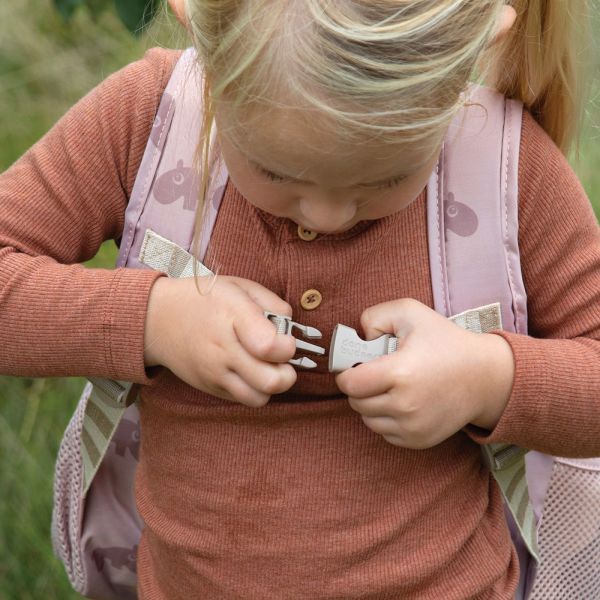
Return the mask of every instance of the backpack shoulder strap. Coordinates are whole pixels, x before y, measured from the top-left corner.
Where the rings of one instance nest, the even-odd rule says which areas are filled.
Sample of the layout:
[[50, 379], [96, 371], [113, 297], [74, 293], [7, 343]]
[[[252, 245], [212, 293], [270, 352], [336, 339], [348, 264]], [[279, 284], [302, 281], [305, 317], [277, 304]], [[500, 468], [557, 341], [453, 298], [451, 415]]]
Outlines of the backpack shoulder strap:
[[527, 334], [527, 315], [526, 296], [521, 272], [518, 242], [518, 166], [522, 113], [522, 103], [507, 99], [492, 89], [474, 86], [469, 91], [469, 100], [453, 121], [444, 142], [438, 164], [431, 177], [427, 189], [430, 268], [436, 310], [449, 317], [477, 306], [500, 302], [503, 329]]
[[[480, 332], [501, 329], [527, 334], [527, 311], [526, 294], [521, 270], [518, 240], [518, 167], [523, 104], [506, 98], [494, 90], [474, 85], [468, 89], [466, 104], [453, 121], [443, 144], [438, 163], [429, 181], [427, 191], [427, 212], [430, 268], [435, 309], [462, 326]], [[531, 555], [537, 558], [536, 520], [531, 506], [525, 473], [524, 450], [508, 444], [493, 444], [482, 448], [485, 460], [499, 485], [521, 535]]]
[[[185, 249], [189, 249], [192, 239], [201, 178], [196, 161], [196, 155], [200, 140], [203, 114], [203, 74], [194, 49], [189, 47], [180, 57], [164, 92], [136, 179], [125, 215], [124, 228], [117, 265], [139, 268], [145, 267], [139, 260], [139, 254], [147, 228], [151, 229]], [[219, 154], [214, 152], [215, 158], [210, 166], [210, 180], [203, 222], [201, 259], [205, 253], [226, 184], [228, 175]], [[213, 126], [211, 144], [214, 148], [215, 130]]]

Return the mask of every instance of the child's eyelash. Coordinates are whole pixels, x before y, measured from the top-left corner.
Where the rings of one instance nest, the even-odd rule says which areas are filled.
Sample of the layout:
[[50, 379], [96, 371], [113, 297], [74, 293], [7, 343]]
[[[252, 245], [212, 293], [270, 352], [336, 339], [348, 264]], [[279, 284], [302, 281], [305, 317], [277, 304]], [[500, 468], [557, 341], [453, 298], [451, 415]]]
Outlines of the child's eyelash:
[[264, 169], [257, 164], [253, 164], [253, 166], [257, 172], [271, 181], [278, 183], [286, 181], [290, 181], [290, 179], [286, 177], [280, 176], [274, 173]]
[[376, 186], [378, 190], [379, 189], [387, 189], [392, 188], [399, 184], [399, 183], [405, 179], [405, 177], [403, 176], [399, 176], [395, 178], [390, 180], [389, 180], [383, 184]]
[[261, 173], [265, 176], [270, 180], [274, 182], [278, 182], [289, 181], [289, 179], [288, 178], [277, 175], [276, 174], [266, 170], [260, 169]]
[[[365, 186], [363, 187], [378, 189], [389, 189], [394, 187], [406, 178], [403, 176], [399, 176], [395, 178], [388, 181], [383, 184], [378, 185], [374, 186]], [[259, 168], [259, 171], [272, 182], [280, 183], [286, 181], [291, 181], [290, 179], [276, 174], [272, 172]]]

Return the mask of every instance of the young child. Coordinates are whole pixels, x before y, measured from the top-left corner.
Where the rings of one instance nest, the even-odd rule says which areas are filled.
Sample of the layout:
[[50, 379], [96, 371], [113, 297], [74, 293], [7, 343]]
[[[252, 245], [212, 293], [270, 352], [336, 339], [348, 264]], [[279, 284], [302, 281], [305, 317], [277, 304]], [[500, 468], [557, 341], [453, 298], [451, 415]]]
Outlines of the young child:
[[[120, 238], [127, 204], [159, 101], [179, 53], [156, 48], [97, 87], [0, 178], [0, 373], [26, 376], [101, 376], [143, 384], [140, 402], [142, 445], [136, 483], [137, 504], [145, 526], [138, 552], [139, 596], [143, 599], [220, 598], [513, 598], [519, 578], [519, 564], [506, 524], [500, 491], [481, 461], [478, 444], [503, 441], [561, 456], [600, 456], [600, 237], [596, 219], [582, 188], [562, 154], [573, 138], [579, 103], [573, 60], [577, 18], [585, 19], [585, 2], [434, 0], [306, 2], [179, 0], [172, 3], [191, 33], [208, 80], [206, 125], [215, 120], [219, 146], [231, 175], [204, 263], [220, 275], [199, 294], [194, 279], [175, 280], [150, 270], [90, 270], [76, 264], [93, 256], [103, 240]], [[425, 188], [445, 134], [474, 69], [494, 73], [499, 89], [525, 101], [519, 168], [519, 243], [528, 300], [530, 337], [511, 333], [470, 334], [434, 312], [428, 260]], [[285, 314], [321, 330], [326, 349], [336, 322], [354, 327], [368, 340], [388, 332], [401, 337], [398, 352], [333, 376], [321, 358], [315, 370], [299, 372], [286, 362], [295, 355], [294, 339], [277, 334], [262, 311]]]

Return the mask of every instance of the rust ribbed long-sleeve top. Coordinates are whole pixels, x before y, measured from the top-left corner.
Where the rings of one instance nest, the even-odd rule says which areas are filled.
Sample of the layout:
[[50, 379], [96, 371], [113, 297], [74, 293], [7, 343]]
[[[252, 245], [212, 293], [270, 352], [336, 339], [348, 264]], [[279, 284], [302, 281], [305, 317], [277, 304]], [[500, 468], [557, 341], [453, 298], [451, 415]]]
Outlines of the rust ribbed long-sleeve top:
[[[160, 273], [133, 269], [99, 270], [74, 264], [92, 257], [104, 239], [119, 239], [129, 196], [161, 96], [179, 52], [157, 49], [106, 80], [69, 111], [50, 132], [0, 177], [0, 373], [23, 376], [97, 375], [141, 383], [142, 446], [136, 484], [137, 505], [146, 524], [139, 550], [138, 571], [142, 600], [217, 599], [417, 598], [421, 599], [512, 598], [518, 576], [518, 562], [507, 531], [499, 490], [480, 460], [479, 443], [502, 440], [560, 456], [600, 456], [600, 236], [597, 222], [583, 189], [560, 152], [528, 114], [524, 115], [519, 178], [519, 240], [529, 307], [529, 337], [501, 332], [514, 351], [516, 373], [510, 401], [494, 431], [463, 430], [431, 450], [409, 450], [393, 446], [367, 428], [341, 395], [323, 360], [315, 371], [300, 373], [296, 385], [261, 409], [253, 409], [209, 396], [184, 384], [165, 368], [146, 372], [143, 357], [144, 324], [150, 288]], [[229, 183], [206, 260], [218, 259], [220, 272], [257, 281], [289, 301], [300, 321], [323, 330], [326, 348], [335, 322], [359, 328], [360, 314], [368, 305], [407, 296], [433, 307], [426, 234], [425, 193], [405, 210], [380, 220], [360, 223], [348, 232], [302, 241], [293, 222], [254, 209]], [[299, 305], [303, 291], [317, 287], [324, 302], [308, 314]], [[373, 269], [372, 255], [385, 269]]]

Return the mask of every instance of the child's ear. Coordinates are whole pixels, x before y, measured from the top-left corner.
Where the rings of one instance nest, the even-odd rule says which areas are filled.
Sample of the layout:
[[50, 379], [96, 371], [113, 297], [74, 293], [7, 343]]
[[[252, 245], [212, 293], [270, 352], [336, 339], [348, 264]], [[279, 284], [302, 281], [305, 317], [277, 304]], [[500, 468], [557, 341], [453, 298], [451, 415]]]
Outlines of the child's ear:
[[495, 36], [495, 41], [498, 41], [511, 29], [515, 22], [517, 17], [517, 14], [513, 6], [505, 5], [501, 14], [498, 21], [497, 28]]
[[184, 0], [168, 0], [168, 3], [171, 9], [176, 16], [179, 21], [183, 26], [187, 28], [187, 22], [185, 12]]

